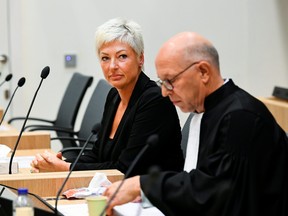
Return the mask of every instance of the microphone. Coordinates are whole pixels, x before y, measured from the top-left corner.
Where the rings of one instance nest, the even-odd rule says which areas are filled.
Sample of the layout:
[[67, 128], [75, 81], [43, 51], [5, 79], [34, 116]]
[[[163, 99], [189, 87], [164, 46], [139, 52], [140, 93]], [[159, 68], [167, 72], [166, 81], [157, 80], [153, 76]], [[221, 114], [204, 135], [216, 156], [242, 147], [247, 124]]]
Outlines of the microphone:
[[6, 82], [10, 81], [11, 80], [13, 75], [12, 74], [8, 74], [5, 79], [5, 80], [1, 82], [0, 87]]
[[33, 98], [28, 111], [23, 124], [19, 134], [18, 138], [14, 147], [14, 149], [11, 155], [9, 165], [9, 174], [12, 174], [12, 164], [14, 156], [23, 132], [27, 121], [33, 105], [39, 90], [41, 86], [43, 81], [49, 74], [50, 70], [49, 66], [46, 66], [46, 67], [42, 69], [41, 75], [41, 79], [42, 78], [36, 91]]
[[145, 152], [146, 152], [148, 148], [152, 148], [155, 147], [158, 142], [159, 138], [160, 137], [156, 134], [151, 134], [147, 139], [146, 144], [138, 154], [135, 158], [132, 163], [129, 167], [124, 177], [118, 187], [115, 191], [114, 193], [108, 201], [105, 207], [101, 213], [100, 216], [103, 216], [106, 211], [110, 205], [112, 201], [115, 197], [120, 189], [124, 183], [125, 179], [130, 175], [135, 166], [141, 158]]
[[6, 114], [11, 103], [16, 91], [19, 87], [22, 87], [25, 83], [26, 79], [23, 77], [19, 79], [18, 84], [18, 85], [15, 89], [11, 97], [9, 102], [3, 115], [0, 122], [0, 127]]
[[67, 176], [61, 186], [56, 196], [55, 207], [55, 215], [57, 215], [57, 206], [59, 198], [60, 195], [70, 176], [83, 152], [87, 146], [93, 136], [97, 134], [100, 129], [101, 125], [102, 124], [98, 123], [94, 125], [91, 131], [91, 133], [87, 139], [78, 155], [74, 162], [72, 164], [70, 168], [70, 170]]

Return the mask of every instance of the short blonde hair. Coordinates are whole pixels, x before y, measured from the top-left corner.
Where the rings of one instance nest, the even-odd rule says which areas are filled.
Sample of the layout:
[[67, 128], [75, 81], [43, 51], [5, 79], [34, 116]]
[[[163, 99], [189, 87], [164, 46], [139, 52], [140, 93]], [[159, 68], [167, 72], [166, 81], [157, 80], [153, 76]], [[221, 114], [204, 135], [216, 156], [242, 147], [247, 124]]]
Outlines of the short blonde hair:
[[131, 46], [131, 47], [137, 54], [139, 56], [144, 53], [144, 44], [142, 35], [142, 31], [140, 25], [135, 22], [131, 20], [127, 20], [119, 17], [120, 18], [115, 18], [108, 21], [103, 24], [97, 28], [97, 30], [95, 34], [96, 48], [96, 52], [99, 58], [99, 51], [102, 45], [113, 41], [118, 41], [126, 43]]

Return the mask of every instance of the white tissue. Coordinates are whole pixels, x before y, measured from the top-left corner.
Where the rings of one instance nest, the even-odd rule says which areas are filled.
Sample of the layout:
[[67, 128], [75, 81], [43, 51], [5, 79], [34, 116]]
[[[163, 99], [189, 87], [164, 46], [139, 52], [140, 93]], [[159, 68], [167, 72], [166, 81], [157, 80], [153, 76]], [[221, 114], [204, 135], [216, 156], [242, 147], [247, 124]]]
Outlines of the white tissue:
[[89, 184], [88, 188], [96, 188], [104, 186], [108, 186], [112, 184], [111, 183], [107, 178], [107, 176], [103, 173], [99, 173], [97, 172], [92, 179]]
[[84, 188], [72, 189], [65, 191], [63, 194], [68, 198], [72, 197], [77, 198], [84, 198], [90, 196], [99, 196], [103, 194], [106, 189], [106, 185], [107, 186], [111, 185], [111, 183], [108, 179], [106, 175], [106, 174], [97, 172], [92, 179], [89, 184], [88, 188]]

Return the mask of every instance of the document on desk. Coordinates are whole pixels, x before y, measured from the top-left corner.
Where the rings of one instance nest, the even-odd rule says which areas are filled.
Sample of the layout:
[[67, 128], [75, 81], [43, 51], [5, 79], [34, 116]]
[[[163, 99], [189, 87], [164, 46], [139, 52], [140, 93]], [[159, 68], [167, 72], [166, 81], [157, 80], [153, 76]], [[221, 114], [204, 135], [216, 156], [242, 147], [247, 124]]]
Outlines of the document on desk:
[[18, 162], [19, 166], [19, 168], [30, 168], [30, 165], [32, 161], [35, 157], [33, 156], [17, 156], [13, 158], [13, 162], [14, 161]]
[[6, 125], [1, 125], [0, 127], [0, 131], [9, 131], [9, 127], [5, 126]]
[[[17, 156], [13, 158], [13, 162], [16, 163], [18, 163], [19, 168], [29, 168], [30, 166], [31, 161], [34, 159], [34, 156]], [[9, 164], [10, 160], [10, 157], [8, 157], [8, 153], [12, 151], [11, 150], [8, 146], [1, 144], [0, 145], [0, 162], [7, 163]]]
[[[114, 216], [152, 216], [150, 215], [157, 216], [165, 216], [164, 214], [155, 207], [146, 208], [142, 208], [141, 204], [139, 203], [128, 203], [123, 205], [114, 207]], [[75, 204], [71, 205], [67, 204], [65, 205], [60, 205], [59, 204], [58, 209], [63, 215], [68, 216], [80, 216], [78, 215], [84, 216], [88, 216], [88, 208], [86, 203], [84, 204]]]
[[77, 204], [69, 205], [71, 204], [62, 205], [58, 205], [57, 209], [64, 215], [67, 216], [80, 216], [78, 215], [85, 216], [89, 216], [87, 204], [86, 203], [84, 204]]
[[[13, 162], [18, 162], [19, 169], [20, 168], [30, 168], [30, 164], [31, 162], [34, 158], [34, 156], [18, 156], [13, 158]], [[0, 159], [1, 162], [5, 162], [9, 163], [10, 159], [10, 157], [8, 157]]]
[[160, 210], [155, 207], [143, 208], [142, 207], [140, 203], [133, 203], [131, 202], [123, 205], [117, 206], [114, 207], [114, 215], [117, 216], [152, 216], [150, 215], [157, 216], [165, 216]]

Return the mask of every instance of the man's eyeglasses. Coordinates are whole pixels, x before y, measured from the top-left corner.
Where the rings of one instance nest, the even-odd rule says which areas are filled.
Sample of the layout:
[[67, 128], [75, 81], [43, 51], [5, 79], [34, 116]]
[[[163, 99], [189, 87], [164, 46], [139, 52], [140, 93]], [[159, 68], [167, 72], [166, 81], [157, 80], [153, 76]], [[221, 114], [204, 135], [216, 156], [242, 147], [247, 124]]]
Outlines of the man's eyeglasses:
[[186, 68], [180, 72], [171, 79], [169, 81], [168, 79], [161, 81], [163, 80], [158, 80], [157, 83], [159, 87], [162, 87], [164, 85], [166, 89], [171, 91], [174, 88], [172, 84], [176, 79], [177, 77], [186, 71], [191, 67], [194, 65], [195, 65], [201, 62], [202, 61], [196, 61], [198, 62], [194, 62], [191, 64]]

